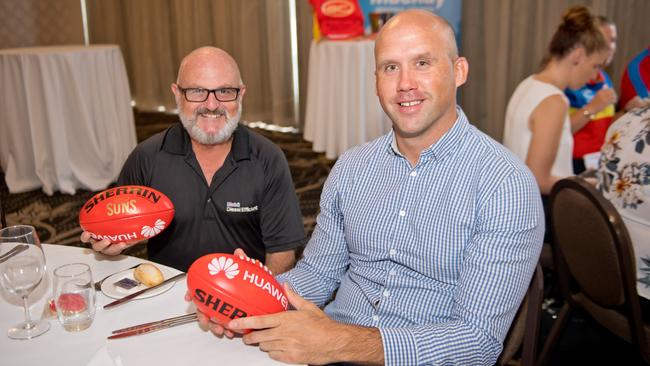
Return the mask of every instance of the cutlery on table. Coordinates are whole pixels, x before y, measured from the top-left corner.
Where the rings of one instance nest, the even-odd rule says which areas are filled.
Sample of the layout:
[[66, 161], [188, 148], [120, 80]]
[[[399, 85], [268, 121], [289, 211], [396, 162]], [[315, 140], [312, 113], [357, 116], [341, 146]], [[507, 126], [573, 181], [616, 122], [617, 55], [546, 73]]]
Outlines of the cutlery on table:
[[116, 339], [149, 333], [185, 324], [191, 323], [196, 321], [197, 317], [196, 313], [192, 313], [157, 321], [137, 325], [116, 330], [113, 331], [111, 336], [107, 337], [107, 339]]
[[116, 306], [127, 302], [133, 299], [142, 294], [162, 286], [167, 283], [175, 281], [180, 278], [185, 276], [187, 273], [181, 273], [169, 278], [157, 285], [150, 287], [144, 289], [133, 293], [112, 302], [108, 304], [103, 307], [105, 309], [111, 308]]
[[1, 256], [0, 257], [0, 263], [2, 263], [6, 261], [12, 257], [28, 249], [29, 246], [25, 244], [19, 244], [21, 245], [17, 245], [7, 252]]
[[117, 273], [123, 272], [128, 270], [133, 269], [137, 267], [143, 263], [137, 263], [131, 267], [114, 273], [108, 275], [94, 283], [94, 287], [96, 291], [101, 291], [101, 286], [104, 281], [108, 278], [112, 276]]

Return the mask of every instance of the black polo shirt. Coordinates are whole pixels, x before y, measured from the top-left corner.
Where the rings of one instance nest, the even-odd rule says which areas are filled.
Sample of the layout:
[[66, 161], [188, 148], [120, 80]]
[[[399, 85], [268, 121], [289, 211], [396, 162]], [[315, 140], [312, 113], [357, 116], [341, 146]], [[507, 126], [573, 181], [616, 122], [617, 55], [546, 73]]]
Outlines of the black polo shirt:
[[185, 271], [200, 256], [216, 252], [232, 253], [238, 247], [244, 249], [249, 256], [264, 261], [265, 254], [293, 249], [303, 244], [305, 237], [301, 214], [287, 162], [281, 150], [266, 138], [241, 125], [235, 130], [231, 150], [220, 169], [214, 175], [209, 187], [191, 147], [190, 137], [181, 124], [177, 123], [168, 129], [153, 136], [139, 144], [130, 155], [123, 167], [118, 181], [118, 185], [142, 185], [152, 187], [162, 192], [170, 198], [175, 208], [174, 219], [168, 228], [148, 242], [148, 255], [151, 260]]

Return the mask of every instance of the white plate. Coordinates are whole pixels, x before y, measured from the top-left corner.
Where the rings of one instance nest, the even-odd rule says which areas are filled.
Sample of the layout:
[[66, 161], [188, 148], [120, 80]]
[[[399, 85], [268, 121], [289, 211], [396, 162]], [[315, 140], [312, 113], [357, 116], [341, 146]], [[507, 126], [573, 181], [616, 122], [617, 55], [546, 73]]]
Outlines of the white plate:
[[[134, 269], [129, 269], [112, 275], [102, 282], [101, 291], [107, 296], [115, 299], [119, 299], [130, 294], [146, 288], [148, 287], [142, 284], [128, 290], [114, 285], [114, 283], [126, 278], [134, 280], [133, 273]], [[173, 286], [176, 281], [172, 281], [152, 290], [139, 295], [136, 299], [143, 299], [159, 295], [167, 291]], [[165, 280], [177, 274], [171, 270], [162, 266], [157, 266], [163, 274]]]

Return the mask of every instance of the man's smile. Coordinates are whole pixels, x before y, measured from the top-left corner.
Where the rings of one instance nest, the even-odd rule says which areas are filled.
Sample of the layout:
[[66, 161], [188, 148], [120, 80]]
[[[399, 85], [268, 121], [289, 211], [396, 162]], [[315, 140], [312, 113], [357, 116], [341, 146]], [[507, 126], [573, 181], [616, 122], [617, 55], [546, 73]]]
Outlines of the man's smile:
[[403, 102], [397, 103], [401, 106], [404, 107], [408, 107], [418, 105], [423, 102], [421, 101], [423, 100], [415, 100], [417, 101]]
[[226, 117], [227, 119], [227, 114], [225, 110], [221, 109], [211, 110], [203, 108], [198, 110], [197, 109], [196, 115], [197, 117], [201, 117], [209, 119], [215, 119], [221, 117]]

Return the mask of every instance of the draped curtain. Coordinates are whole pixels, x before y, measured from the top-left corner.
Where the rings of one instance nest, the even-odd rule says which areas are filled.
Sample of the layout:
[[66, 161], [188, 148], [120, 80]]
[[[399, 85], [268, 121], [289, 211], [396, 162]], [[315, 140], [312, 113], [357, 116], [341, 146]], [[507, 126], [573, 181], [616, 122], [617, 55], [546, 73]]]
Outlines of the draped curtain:
[[299, 111], [300, 121], [299, 126], [303, 128], [304, 124], [305, 111], [307, 96], [308, 74], [309, 54], [310, 46], [313, 36], [313, 28], [312, 7], [308, 0], [296, 0], [297, 10], [298, 52], [299, 84], [299, 102], [300, 113]]
[[132, 95], [138, 110], [160, 110], [160, 105], [168, 110], [176, 108], [169, 85], [175, 81], [178, 67], [182, 57], [195, 48], [202, 46], [216, 46], [230, 53], [238, 63], [247, 89], [244, 100], [243, 119], [249, 121], [263, 121], [283, 125], [297, 125], [293, 102], [288, 2], [284, 0], [249, 0], [243, 1], [219, 0], [87, 0], [90, 39], [92, 43], [115, 43], [121, 46], [128, 71]]
[[79, 0], [0, 0], [0, 49], [9, 48], [70, 44], [83, 44], [84, 40]]
[[473, 0], [463, 0], [462, 31], [461, 53], [469, 59], [470, 69], [468, 83], [460, 89], [462, 106], [470, 119], [475, 125], [498, 141], [502, 140], [506, 106], [516, 86], [527, 76], [537, 71], [553, 34], [561, 19], [562, 14], [570, 5], [588, 5], [595, 14], [604, 15], [614, 21], [618, 30], [618, 48], [611, 66], [607, 69], [617, 90], [625, 67], [630, 59], [650, 44], [650, 26], [648, 26], [648, 14], [650, 14], [650, 0], [598, 0], [586, 1], [552, 0], [539, 1], [533, 0], [501, 0], [495, 1]]
[[[281, 125], [302, 126], [307, 86], [309, 44], [311, 40], [311, 9], [308, 0], [297, 0], [298, 51], [300, 114], [295, 117], [293, 100], [288, 1], [284, 0], [87, 0], [91, 43], [116, 43], [121, 46], [127, 66], [133, 98], [140, 110], [174, 109], [175, 105], [169, 86], [175, 79], [179, 62], [183, 56], [196, 47], [207, 45], [217, 46], [229, 52], [239, 63], [244, 81], [248, 88], [244, 103], [243, 119], [250, 121], [260, 120]], [[473, 123], [500, 142], [502, 135], [506, 105], [516, 85], [528, 75], [537, 71], [550, 39], [565, 9], [572, 5], [583, 4], [591, 7], [594, 13], [606, 15], [618, 25], [619, 48], [608, 70], [616, 86], [628, 61], [650, 43], [650, 29], [647, 25], [647, 16], [650, 12], [650, 1], [644, 0], [544, 0], [463, 0], [463, 13], [461, 29], [461, 52], [470, 62], [469, 81], [460, 90], [460, 102]]]

